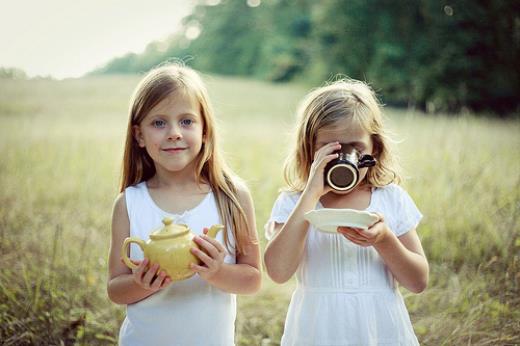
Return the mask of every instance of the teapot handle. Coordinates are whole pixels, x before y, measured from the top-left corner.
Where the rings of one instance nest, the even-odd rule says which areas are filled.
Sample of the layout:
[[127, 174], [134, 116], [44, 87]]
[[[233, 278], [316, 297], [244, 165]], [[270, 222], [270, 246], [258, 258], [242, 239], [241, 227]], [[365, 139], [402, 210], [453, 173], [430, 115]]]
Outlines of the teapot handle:
[[142, 239], [131, 237], [129, 237], [124, 240], [121, 251], [121, 258], [126, 265], [130, 268], [135, 270], [138, 266], [131, 261], [128, 256], [128, 248], [131, 243], [136, 243], [143, 251], [144, 252], [145, 243]]

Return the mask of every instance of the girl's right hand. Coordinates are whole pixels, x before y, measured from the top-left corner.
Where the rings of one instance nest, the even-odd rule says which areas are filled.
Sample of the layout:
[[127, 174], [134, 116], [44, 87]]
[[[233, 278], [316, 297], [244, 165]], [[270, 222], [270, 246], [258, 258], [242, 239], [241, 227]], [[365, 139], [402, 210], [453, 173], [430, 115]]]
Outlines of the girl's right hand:
[[316, 151], [314, 155], [314, 159], [310, 169], [309, 176], [304, 192], [304, 194], [309, 194], [315, 198], [318, 199], [325, 194], [333, 190], [331, 187], [325, 184], [324, 179], [324, 169], [327, 164], [338, 157], [338, 154], [333, 152], [342, 148], [339, 142], [332, 142], [325, 145]]
[[159, 268], [159, 264], [154, 264], [147, 268], [149, 261], [146, 257], [143, 261], [132, 261], [139, 266], [133, 271], [133, 278], [135, 282], [142, 288], [146, 290], [155, 292], [161, 290], [173, 281], [168, 277], [164, 271], [158, 272]]

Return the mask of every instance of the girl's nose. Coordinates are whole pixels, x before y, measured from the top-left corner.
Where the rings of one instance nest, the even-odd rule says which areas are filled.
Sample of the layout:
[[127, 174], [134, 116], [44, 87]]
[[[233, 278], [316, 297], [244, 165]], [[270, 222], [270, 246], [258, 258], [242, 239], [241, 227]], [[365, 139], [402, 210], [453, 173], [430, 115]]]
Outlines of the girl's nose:
[[169, 132], [168, 137], [169, 140], [177, 140], [182, 139], [182, 134], [179, 127], [175, 126], [172, 126]]

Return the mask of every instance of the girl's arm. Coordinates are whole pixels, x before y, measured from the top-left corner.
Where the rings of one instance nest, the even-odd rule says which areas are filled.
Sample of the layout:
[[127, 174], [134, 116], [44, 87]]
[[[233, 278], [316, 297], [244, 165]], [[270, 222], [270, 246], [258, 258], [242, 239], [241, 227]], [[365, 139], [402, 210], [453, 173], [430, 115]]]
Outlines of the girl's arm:
[[283, 283], [290, 279], [296, 270], [304, 253], [305, 245], [309, 224], [304, 218], [304, 214], [309, 211], [314, 209], [321, 196], [332, 190], [324, 185], [323, 175], [326, 164], [337, 157], [333, 152], [341, 147], [338, 142], [334, 142], [325, 145], [316, 152], [314, 161], [311, 167], [307, 185], [291, 214], [285, 224], [272, 223], [269, 227], [275, 227], [271, 231], [275, 234], [267, 246], [264, 255], [264, 260], [267, 271], [272, 280], [278, 283]]
[[356, 229], [345, 227], [341, 227], [337, 230], [351, 241], [360, 246], [373, 246], [383, 259], [386, 265], [400, 284], [409, 290], [415, 293], [421, 293], [426, 287], [428, 282], [429, 270], [429, 266], [420, 241], [415, 228], [398, 237], [390, 230], [384, 221], [383, 216], [380, 215], [381, 219], [367, 230]]
[[245, 186], [239, 186], [238, 191], [238, 199], [244, 211], [249, 226], [249, 230], [240, 230], [248, 233], [248, 243], [244, 246], [245, 254], [237, 255], [236, 264], [231, 264], [223, 263], [226, 250], [218, 241], [204, 235], [193, 239], [208, 252], [206, 253], [196, 248], [192, 248], [192, 253], [201, 259], [206, 266], [201, 266], [192, 264], [192, 269], [197, 272], [201, 277], [214, 286], [226, 292], [238, 294], [252, 294], [258, 291], [261, 286], [261, 269], [260, 252], [255, 220], [253, 203], [249, 192]]
[[415, 228], [405, 234], [399, 237], [389, 230], [384, 238], [373, 246], [382, 257], [392, 273], [399, 283], [412, 292], [417, 293], [424, 291], [427, 286], [429, 274], [429, 266], [420, 241]]
[[148, 262], [146, 259], [138, 263], [138, 267], [133, 273], [121, 260], [121, 249], [124, 239], [129, 236], [129, 230], [130, 226], [129, 222], [124, 194], [120, 194], [116, 200], [114, 205], [112, 223], [112, 235], [109, 254], [109, 273], [107, 287], [108, 296], [114, 303], [121, 304], [130, 304], [135, 303], [153, 294], [168, 285], [171, 281], [164, 272], [157, 273], [158, 265], [154, 263], [148, 270], [146, 269]]
[[313, 197], [304, 192], [301, 196], [296, 206], [286, 222], [282, 224], [272, 222], [268, 227], [273, 227], [272, 231], [273, 237], [267, 245], [264, 255], [264, 260], [267, 272], [269, 276], [274, 282], [283, 283], [289, 280], [297, 269], [303, 255], [308, 231], [309, 224], [304, 218], [304, 214], [309, 211], [314, 209], [320, 197]]

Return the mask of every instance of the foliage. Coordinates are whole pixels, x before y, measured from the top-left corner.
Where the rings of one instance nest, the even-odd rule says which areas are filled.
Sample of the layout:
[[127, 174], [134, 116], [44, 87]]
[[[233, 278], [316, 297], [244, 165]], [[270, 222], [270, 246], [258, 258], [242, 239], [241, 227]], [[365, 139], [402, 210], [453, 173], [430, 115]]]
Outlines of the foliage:
[[0, 67], [0, 79], [27, 79], [27, 75], [26, 74], [23, 70], [16, 68], [10, 68]]
[[367, 81], [377, 86], [386, 104], [413, 107], [430, 112], [491, 111], [501, 114], [520, 111], [520, 75], [520, 11], [517, 2], [511, 0], [487, 1], [456, 0], [452, 2], [432, 0], [421, 1], [403, 0], [398, 1], [378, 0], [326, 0], [317, 2], [308, 0], [263, 0], [258, 7], [249, 7], [246, 0], [223, 0], [210, 5], [202, 0], [184, 21], [184, 33], [194, 28], [201, 33], [197, 36], [174, 35], [166, 42], [158, 44], [169, 48], [156, 50], [153, 44], [142, 55], [130, 54], [114, 60], [98, 71], [103, 73], [140, 72], [171, 58], [188, 59], [195, 68], [218, 74], [252, 76], [273, 81], [303, 80], [308, 81], [324, 81], [337, 73]]

